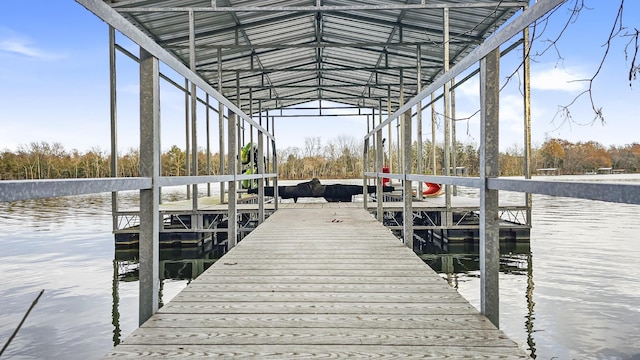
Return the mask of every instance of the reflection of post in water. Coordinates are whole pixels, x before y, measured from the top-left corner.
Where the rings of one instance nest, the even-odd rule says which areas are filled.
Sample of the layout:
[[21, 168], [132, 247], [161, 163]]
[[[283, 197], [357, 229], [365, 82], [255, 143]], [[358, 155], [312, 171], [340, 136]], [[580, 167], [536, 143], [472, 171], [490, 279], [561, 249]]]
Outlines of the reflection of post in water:
[[159, 282], [158, 293], [158, 309], [162, 308], [164, 304], [163, 299], [163, 291], [164, 279], [161, 278]]
[[[176, 247], [161, 247], [159, 253], [159, 279], [158, 298], [159, 308], [164, 305], [163, 294], [164, 280], [168, 279], [175, 280], [183, 280], [189, 283], [203, 272], [225, 253], [218, 246], [214, 246], [210, 242], [202, 246]], [[119, 282], [139, 282], [138, 264], [139, 253], [137, 247], [116, 246], [115, 251], [112, 291], [113, 300], [112, 315], [112, 323], [114, 327], [113, 336], [114, 346], [119, 344], [121, 340], [119, 301]]]
[[114, 259], [113, 262], [113, 270], [112, 293], [112, 325], [114, 326], [113, 335], [113, 342], [114, 346], [119, 345], [121, 338], [120, 320], [119, 305], [119, 277], [118, 260]]
[[527, 305], [528, 310], [525, 322], [525, 326], [527, 333], [527, 341], [529, 348], [530, 356], [535, 359], [536, 357], [536, 353], [535, 342], [532, 336], [534, 332], [533, 327], [534, 313], [534, 309], [535, 303], [533, 300], [533, 293], [534, 287], [533, 274], [532, 257], [532, 253], [529, 253], [527, 259], [527, 289], [526, 293]]
[[458, 289], [458, 278], [454, 268], [454, 259], [453, 255], [447, 254], [443, 254], [440, 256], [441, 264], [441, 272], [447, 275], [446, 279], [448, 284], [453, 288]]

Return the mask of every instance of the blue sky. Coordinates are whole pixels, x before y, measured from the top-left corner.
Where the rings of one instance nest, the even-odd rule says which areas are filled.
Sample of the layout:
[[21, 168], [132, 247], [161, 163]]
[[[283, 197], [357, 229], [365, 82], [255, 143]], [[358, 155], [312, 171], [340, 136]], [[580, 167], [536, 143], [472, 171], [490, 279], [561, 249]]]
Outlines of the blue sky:
[[[107, 25], [73, 0], [0, 1], [0, 149], [14, 150], [35, 141], [59, 142], [68, 150], [109, 149], [108, 56], [108, 40]], [[593, 97], [597, 106], [602, 107], [606, 122], [592, 122], [594, 117], [587, 96], [583, 96], [571, 107], [572, 121], [564, 121], [558, 114], [559, 106], [567, 105], [586, 88], [587, 83], [574, 80], [590, 78], [597, 69], [619, 5], [619, 0], [584, 0], [587, 7], [568, 28], [557, 45], [562, 60], [554, 50], [536, 58], [532, 65], [532, 134], [534, 146], [542, 144], [546, 138], [558, 137], [574, 142], [595, 140], [606, 146], [640, 142], [640, 79], [629, 84], [628, 78], [630, 63], [623, 50], [629, 38], [616, 37], [603, 68], [593, 85]], [[330, 117], [322, 120], [298, 118], [276, 121], [276, 134], [280, 149], [292, 146], [303, 147], [305, 137], [321, 137], [323, 144], [344, 134], [360, 140], [367, 128], [364, 119], [353, 117]], [[119, 144], [122, 150], [138, 147], [137, 72], [133, 62], [119, 54], [118, 61]], [[522, 148], [522, 101], [517, 88], [518, 82], [515, 77], [501, 94], [501, 149]], [[165, 149], [174, 144], [182, 146], [184, 130], [183, 95], [169, 86], [163, 85], [163, 113], [162, 145]], [[477, 79], [459, 88], [456, 94], [458, 118], [464, 118], [478, 110]], [[478, 144], [477, 116], [468, 120], [459, 121], [457, 127], [458, 139], [464, 143]], [[626, 0], [622, 25], [629, 31], [640, 28], [640, 2]], [[568, 9], [574, 5], [572, 0], [552, 16], [551, 23], [539, 40], [554, 38], [568, 17]], [[521, 54], [519, 50], [504, 58], [501, 68], [503, 79], [514, 70]], [[424, 140], [431, 140], [430, 126], [425, 124]], [[440, 119], [437, 140], [441, 141], [442, 123]], [[536, 50], [546, 46], [544, 42], [537, 41]], [[199, 134], [205, 131], [200, 124]]]

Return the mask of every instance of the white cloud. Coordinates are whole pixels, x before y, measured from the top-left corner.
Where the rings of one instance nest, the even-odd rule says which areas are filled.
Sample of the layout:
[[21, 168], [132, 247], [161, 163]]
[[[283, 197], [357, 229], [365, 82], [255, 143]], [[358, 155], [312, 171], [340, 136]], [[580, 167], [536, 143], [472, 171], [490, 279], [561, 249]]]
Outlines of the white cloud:
[[563, 69], [556, 67], [545, 67], [533, 66], [531, 74], [531, 86], [533, 89], [544, 90], [554, 90], [572, 92], [581, 91], [587, 88], [588, 83], [584, 80], [590, 78], [578, 69]]
[[0, 53], [8, 53], [31, 58], [44, 59], [53, 59], [60, 58], [63, 56], [39, 48], [36, 46], [32, 45], [30, 40], [9, 30], [0, 28]]

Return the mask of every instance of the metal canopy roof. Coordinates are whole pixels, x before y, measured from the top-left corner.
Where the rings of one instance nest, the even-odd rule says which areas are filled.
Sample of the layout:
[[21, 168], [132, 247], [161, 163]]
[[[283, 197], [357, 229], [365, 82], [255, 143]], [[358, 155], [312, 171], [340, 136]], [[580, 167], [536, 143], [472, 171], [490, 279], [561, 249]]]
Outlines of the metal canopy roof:
[[105, 2], [148, 35], [187, 66], [190, 62], [190, 13], [193, 13], [193, 36], [195, 47], [195, 72], [239, 107], [246, 113], [257, 112], [259, 101], [263, 110], [285, 107], [315, 100], [325, 100], [361, 107], [382, 107], [386, 111], [389, 101], [393, 111], [399, 107], [401, 86], [406, 99], [418, 93], [418, 52], [420, 60], [422, 86], [430, 84], [444, 69], [444, 8], [449, 14], [450, 65], [454, 65], [523, 7], [528, 5], [528, 1], [480, 0], [353, 0], [347, 1], [319, 0], [110, 0]]

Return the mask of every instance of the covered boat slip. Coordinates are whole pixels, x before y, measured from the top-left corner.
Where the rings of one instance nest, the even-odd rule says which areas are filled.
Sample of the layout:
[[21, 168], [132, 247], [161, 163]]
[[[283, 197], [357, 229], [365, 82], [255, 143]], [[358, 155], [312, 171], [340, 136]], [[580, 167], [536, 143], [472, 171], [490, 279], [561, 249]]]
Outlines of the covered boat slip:
[[201, 275], [109, 353], [106, 357], [129, 358], [151, 357], [178, 358], [220, 357], [225, 358], [327, 358], [342, 357], [371, 358], [529, 358], [526, 353], [473, 307], [416, 255], [363, 208], [328, 207], [340, 203], [325, 203], [313, 208], [280, 209]]

